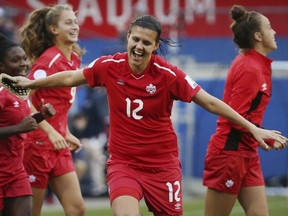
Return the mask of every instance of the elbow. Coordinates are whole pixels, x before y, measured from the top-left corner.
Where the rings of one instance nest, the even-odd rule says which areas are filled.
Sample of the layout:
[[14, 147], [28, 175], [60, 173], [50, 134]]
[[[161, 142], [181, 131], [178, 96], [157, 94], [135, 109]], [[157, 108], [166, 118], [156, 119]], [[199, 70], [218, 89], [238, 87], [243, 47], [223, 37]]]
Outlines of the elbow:
[[215, 104], [212, 103], [210, 104], [206, 107], [206, 111], [207, 110], [212, 113], [215, 114], [216, 114], [216, 109]]
[[[64, 85], [62, 86], [67, 87], [73, 87], [74, 86], [72, 81], [70, 80], [66, 80], [65, 82], [64, 80]], [[61, 87], [61, 86], [60, 85], [60, 87]]]
[[63, 81], [59, 80], [61, 82], [59, 87], [64, 87], [62, 86], [67, 87], [71, 87], [75, 86], [72, 74], [68, 74], [70, 75], [64, 78], [66, 79], [61, 80]]

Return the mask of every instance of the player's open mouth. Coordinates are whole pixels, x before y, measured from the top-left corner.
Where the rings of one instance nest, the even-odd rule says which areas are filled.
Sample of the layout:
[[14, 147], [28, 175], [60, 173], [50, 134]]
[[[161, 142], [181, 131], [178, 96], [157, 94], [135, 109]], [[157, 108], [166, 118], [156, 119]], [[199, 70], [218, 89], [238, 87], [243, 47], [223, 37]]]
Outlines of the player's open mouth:
[[74, 37], [78, 37], [78, 33], [69, 33], [70, 36]]
[[18, 72], [18, 76], [22, 76], [26, 77], [27, 75], [27, 68], [23, 69], [22, 69]]
[[132, 51], [134, 58], [138, 59], [144, 56], [144, 52], [136, 51], [138, 50], [134, 50]]

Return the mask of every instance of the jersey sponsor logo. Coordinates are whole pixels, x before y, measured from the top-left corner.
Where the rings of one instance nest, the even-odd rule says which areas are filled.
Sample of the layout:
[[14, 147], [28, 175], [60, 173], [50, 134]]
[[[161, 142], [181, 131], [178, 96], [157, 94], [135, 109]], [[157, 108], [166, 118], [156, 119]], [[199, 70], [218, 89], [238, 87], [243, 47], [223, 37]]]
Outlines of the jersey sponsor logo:
[[262, 91], [268, 90], [267, 89], [267, 85], [268, 84], [264, 83], [262, 85]]
[[38, 145], [43, 145], [43, 142], [41, 141], [36, 141], [35, 143]]
[[36, 181], [36, 177], [33, 175], [29, 175], [29, 182], [32, 183]]
[[154, 86], [154, 85], [150, 83], [147, 87], [146, 85], [146, 91], [150, 94], [154, 94], [156, 91], [156, 86]]
[[19, 102], [18, 101], [14, 101], [13, 104], [13, 106], [18, 108], [19, 106]]
[[175, 210], [180, 210], [181, 208], [181, 204], [179, 203], [177, 203], [173, 206], [175, 206]]
[[117, 79], [117, 84], [121, 85], [125, 85], [125, 82], [123, 80], [119, 79]]
[[33, 75], [35, 80], [47, 77], [47, 75], [46, 71], [42, 69], [39, 69], [35, 71], [34, 75]]
[[225, 186], [229, 188], [233, 186], [234, 184], [234, 182], [230, 179], [231, 180], [227, 180], [225, 183]]

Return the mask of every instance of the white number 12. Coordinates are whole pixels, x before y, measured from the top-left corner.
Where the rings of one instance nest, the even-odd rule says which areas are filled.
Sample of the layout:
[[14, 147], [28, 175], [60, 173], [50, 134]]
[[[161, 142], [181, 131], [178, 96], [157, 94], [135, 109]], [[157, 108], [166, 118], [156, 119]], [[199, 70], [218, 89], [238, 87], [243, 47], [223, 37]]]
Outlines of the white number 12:
[[168, 182], [166, 184], [168, 188], [169, 192], [169, 202], [173, 202], [175, 200], [177, 202], [181, 201], [180, 200], [179, 194], [180, 190], [180, 183], [179, 181], [175, 181], [174, 184], [174, 185], [179, 187], [177, 189], [174, 193], [173, 188], [173, 187], [172, 183]]
[[[131, 102], [132, 101], [128, 98], [126, 98], [126, 113], [129, 118], [131, 117], [131, 113], [132, 113], [132, 117], [137, 120], [139, 120], [143, 118], [143, 116], [137, 114], [139, 111], [143, 109], [143, 101], [139, 99], [136, 99]], [[131, 103], [139, 104], [138, 105], [138, 107], [133, 110], [131, 110]]]

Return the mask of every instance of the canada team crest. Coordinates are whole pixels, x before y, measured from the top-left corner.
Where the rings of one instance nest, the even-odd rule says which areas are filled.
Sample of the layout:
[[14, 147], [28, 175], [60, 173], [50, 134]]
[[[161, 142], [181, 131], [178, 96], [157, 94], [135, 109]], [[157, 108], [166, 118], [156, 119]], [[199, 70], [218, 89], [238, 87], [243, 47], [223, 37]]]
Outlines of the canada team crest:
[[146, 91], [150, 94], [154, 94], [156, 91], [156, 86], [154, 86], [154, 85], [150, 83], [147, 87], [146, 85]]

